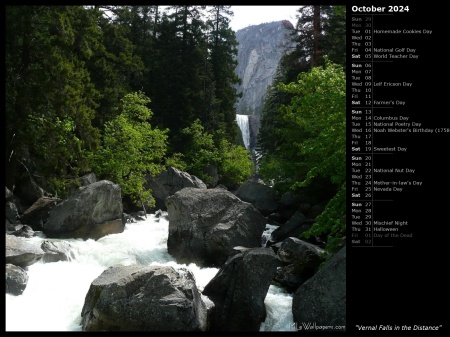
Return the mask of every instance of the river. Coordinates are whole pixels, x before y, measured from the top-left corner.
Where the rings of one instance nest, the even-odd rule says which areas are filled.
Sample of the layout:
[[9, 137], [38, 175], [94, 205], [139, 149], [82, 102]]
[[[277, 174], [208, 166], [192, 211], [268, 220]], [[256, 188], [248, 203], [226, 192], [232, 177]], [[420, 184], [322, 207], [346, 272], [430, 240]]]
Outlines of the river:
[[[70, 261], [62, 261], [50, 263], [39, 262], [29, 266], [27, 272], [29, 277], [27, 286], [22, 294], [17, 296], [6, 294], [5, 312], [6, 326], [6, 331], [82, 331], [81, 324], [81, 313], [85, 298], [91, 283], [96, 278], [106, 269], [114, 264], [130, 265], [134, 264], [143, 265], [169, 265], [175, 268], [187, 267], [194, 273], [198, 287], [201, 291], [217, 272], [218, 268], [200, 268], [194, 264], [185, 265], [177, 264], [174, 258], [167, 253], [168, 226], [167, 213], [163, 212], [161, 217], [154, 214], [148, 214], [145, 220], [125, 224], [124, 233], [106, 235], [98, 240], [66, 239], [74, 249], [75, 258]], [[292, 300], [292, 295], [272, 284], [265, 299], [267, 315], [266, 321], [261, 323], [260, 331], [293, 331]], [[41, 233], [35, 237], [25, 239], [30, 243], [40, 246], [43, 240], [56, 240], [47, 238]], [[268, 226], [263, 238], [272, 229]]]

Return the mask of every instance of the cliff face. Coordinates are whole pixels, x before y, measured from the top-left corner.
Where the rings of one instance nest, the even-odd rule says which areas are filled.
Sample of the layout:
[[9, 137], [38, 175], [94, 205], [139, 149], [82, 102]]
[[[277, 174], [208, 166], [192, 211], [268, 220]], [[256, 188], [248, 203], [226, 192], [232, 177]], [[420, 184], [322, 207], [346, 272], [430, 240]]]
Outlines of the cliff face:
[[290, 21], [284, 20], [252, 26], [236, 31], [236, 39], [239, 44], [238, 49], [238, 64], [235, 71], [242, 81], [241, 85], [237, 87], [238, 91], [243, 93], [242, 97], [237, 103], [236, 108], [238, 114], [251, 115], [260, 115], [264, 102], [265, 95], [268, 87], [272, 82], [275, 75], [278, 64], [281, 58], [292, 44], [289, 40], [289, 36], [294, 28]]
[[250, 115], [249, 117], [248, 115], [249, 133], [250, 137], [249, 148], [252, 153], [256, 148], [257, 146], [257, 137], [259, 132], [260, 124], [260, 116], [256, 115]]

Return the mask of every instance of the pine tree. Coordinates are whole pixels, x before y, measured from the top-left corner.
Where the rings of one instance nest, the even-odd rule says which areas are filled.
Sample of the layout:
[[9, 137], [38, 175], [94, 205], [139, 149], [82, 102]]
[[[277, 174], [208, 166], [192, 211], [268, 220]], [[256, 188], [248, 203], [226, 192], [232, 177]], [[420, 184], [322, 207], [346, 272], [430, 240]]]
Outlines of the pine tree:
[[7, 170], [7, 181], [14, 181], [14, 165], [19, 162], [29, 173], [33, 172], [32, 166], [38, 166], [41, 174], [58, 175], [73, 177], [90, 168], [84, 152], [98, 148], [99, 142], [99, 131], [91, 125], [100, 94], [92, 82], [86, 64], [93, 56], [98, 46], [99, 34], [94, 15], [80, 6], [7, 6], [6, 11], [6, 126], [6, 141], [10, 146], [6, 154], [12, 170]]
[[206, 127], [207, 131], [211, 132], [221, 130], [228, 141], [233, 142], [237, 136], [236, 111], [235, 104], [240, 95], [236, 92], [235, 85], [241, 82], [235, 71], [237, 64], [237, 44], [235, 33], [229, 26], [229, 18], [234, 14], [230, 9], [231, 6], [216, 5], [208, 7], [210, 16], [207, 23], [210, 28], [210, 36], [209, 40], [210, 58], [213, 72], [215, 88], [215, 104], [208, 117], [204, 122]]
[[144, 64], [141, 56], [137, 52], [137, 46], [133, 43], [131, 31], [132, 14], [129, 8], [124, 6], [100, 6], [96, 11], [97, 23], [101, 31], [101, 42], [95, 55], [87, 65], [91, 75], [92, 80], [96, 87], [102, 94], [94, 123], [97, 127], [102, 128], [105, 122], [112, 119], [116, 116], [117, 106], [120, 101], [127, 93], [141, 89], [144, 76]]

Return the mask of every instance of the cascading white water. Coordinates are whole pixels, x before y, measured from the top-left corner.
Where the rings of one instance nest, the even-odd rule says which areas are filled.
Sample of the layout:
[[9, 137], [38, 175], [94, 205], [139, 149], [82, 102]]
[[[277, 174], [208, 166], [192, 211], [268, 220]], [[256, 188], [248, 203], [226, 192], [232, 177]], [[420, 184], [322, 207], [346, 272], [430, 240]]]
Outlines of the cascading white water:
[[241, 131], [244, 143], [246, 149], [249, 150], [250, 146], [250, 136], [249, 119], [249, 115], [246, 115], [236, 114], [236, 120], [239, 127]]
[[[167, 251], [168, 221], [165, 217], [157, 218], [155, 214], [148, 214], [146, 220], [126, 224], [124, 233], [106, 235], [98, 240], [65, 239], [75, 250], [75, 258], [71, 261], [62, 261], [50, 263], [36, 263], [28, 267], [27, 273], [29, 277], [27, 285], [24, 292], [17, 296], [6, 294], [5, 312], [6, 316], [6, 331], [81, 331], [81, 313], [85, 298], [91, 283], [107, 268], [116, 264], [129, 265], [133, 264], [144, 265], [168, 265], [177, 269], [181, 267], [189, 268], [195, 276], [197, 286], [201, 291], [206, 285], [218, 272], [218, 268], [201, 268], [193, 264], [186, 265], [177, 263]], [[271, 285], [265, 299], [267, 315], [265, 322], [261, 323], [260, 331], [292, 331], [293, 317], [291, 308], [292, 304], [292, 295], [275, 285]], [[41, 235], [31, 238], [23, 239], [39, 247], [43, 240], [54, 240]], [[263, 243], [273, 229], [267, 225], [266, 231], [261, 238]]]

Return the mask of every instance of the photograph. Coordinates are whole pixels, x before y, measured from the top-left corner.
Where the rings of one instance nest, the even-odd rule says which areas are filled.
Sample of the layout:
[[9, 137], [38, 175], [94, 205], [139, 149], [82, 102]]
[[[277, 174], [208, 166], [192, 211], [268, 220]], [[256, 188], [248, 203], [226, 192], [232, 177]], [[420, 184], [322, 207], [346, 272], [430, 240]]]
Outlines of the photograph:
[[449, 204], [445, 192], [450, 186], [445, 174], [450, 125], [442, 112], [443, 89], [436, 76], [436, 47], [445, 40], [436, 20], [425, 15], [419, 5], [374, 2], [366, 4], [348, 2], [288, 5], [5, 5], [5, 238], [5, 332], [76, 331], [231, 332], [235, 331], [364, 334], [368, 331], [445, 332], [446, 324], [440, 300], [449, 296], [443, 285], [445, 266], [441, 227], [447, 225], [442, 210]]

